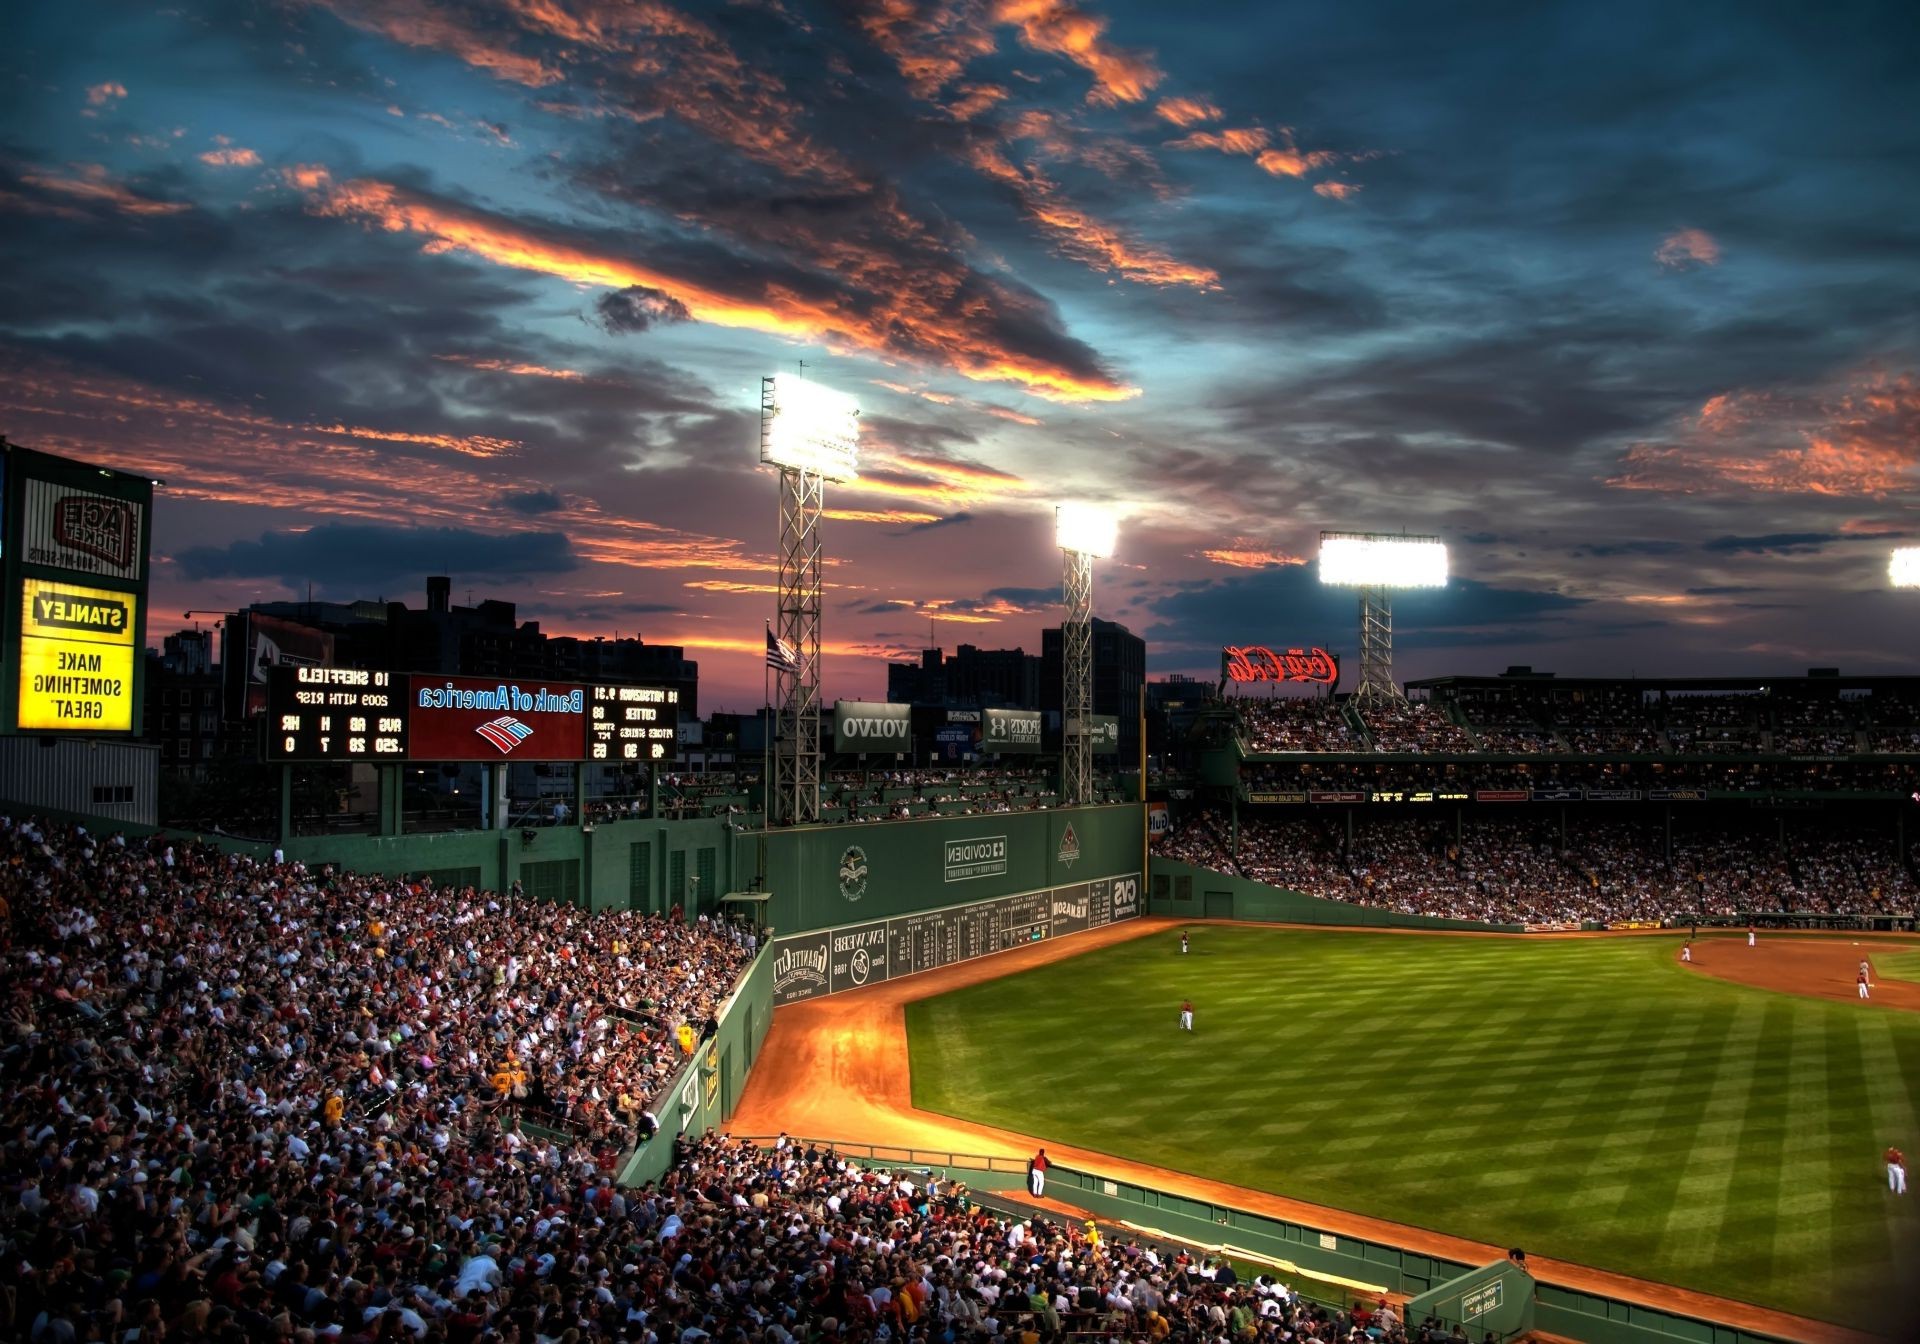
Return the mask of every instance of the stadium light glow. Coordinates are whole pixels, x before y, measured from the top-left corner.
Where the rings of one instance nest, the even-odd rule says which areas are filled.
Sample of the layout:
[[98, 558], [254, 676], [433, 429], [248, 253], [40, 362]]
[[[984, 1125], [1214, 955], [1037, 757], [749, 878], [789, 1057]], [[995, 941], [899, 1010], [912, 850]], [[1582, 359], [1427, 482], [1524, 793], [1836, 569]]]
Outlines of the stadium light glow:
[[1113, 511], [1102, 506], [1080, 503], [1062, 503], [1056, 507], [1056, 540], [1061, 550], [1100, 559], [1111, 558], [1116, 547], [1118, 519]]
[[829, 481], [840, 482], [857, 478], [857, 453], [860, 411], [854, 399], [803, 377], [782, 373], [763, 380], [761, 463], [815, 474]]
[[1320, 581], [1327, 585], [1369, 588], [1444, 588], [1448, 577], [1448, 553], [1446, 545], [1434, 537], [1404, 537], [1369, 534], [1322, 533], [1319, 557]]
[[1920, 588], [1920, 546], [1895, 548], [1891, 554], [1889, 562], [1889, 576], [1892, 586], [1899, 588]]

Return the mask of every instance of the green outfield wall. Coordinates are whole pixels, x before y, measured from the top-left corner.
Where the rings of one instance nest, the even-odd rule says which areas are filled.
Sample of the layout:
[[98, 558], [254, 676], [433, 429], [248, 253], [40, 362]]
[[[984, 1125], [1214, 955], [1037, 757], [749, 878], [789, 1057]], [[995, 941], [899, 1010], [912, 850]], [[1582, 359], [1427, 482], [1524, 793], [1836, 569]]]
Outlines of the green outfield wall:
[[1148, 913], [1182, 919], [1223, 919], [1355, 927], [1517, 932], [1524, 926], [1405, 914], [1351, 903], [1323, 899], [1155, 856], [1150, 865]]
[[502, 890], [517, 880], [533, 896], [603, 909], [670, 910], [676, 903], [690, 914], [713, 913], [726, 893], [752, 888], [768, 893], [767, 922], [783, 934], [1068, 886], [1092, 877], [1139, 876], [1144, 820], [1138, 804], [836, 825], [767, 831], [736, 829], [722, 819], [612, 821], [587, 827], [555, 826], [389, 836], [297, 836], [285, 845], [289, 858], [370, 873], [430, 874], [438, 881]]
[[892, 917], [930, 908], [976, 902], [1141, 871], [1143, 811], [1135, 804], [921, 819], [886, 823], [833, 825], [772, 832], [737, 832], [734, 837], [735, 870], [743, 887], [759, 873], [762, 845], [765, 853], [763, 889], [771, 894], [769, 922], [783, 934]]

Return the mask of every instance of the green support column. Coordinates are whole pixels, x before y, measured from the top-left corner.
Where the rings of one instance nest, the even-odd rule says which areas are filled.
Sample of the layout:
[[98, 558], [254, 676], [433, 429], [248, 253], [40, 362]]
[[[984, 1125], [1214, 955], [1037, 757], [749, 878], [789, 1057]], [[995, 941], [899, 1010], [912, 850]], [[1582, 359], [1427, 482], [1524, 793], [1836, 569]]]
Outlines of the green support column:
[[400, 837], [404, 831], [404, 765], [383, 765], [377, 768], [380, 806], [379, 835]]
[[283, 764], [280, 772], [278, 842], [280, 848], [285, 848], [292, 838], [293, 830], [292, 821], [293, 799], [292, 764]]
[[[653, 820], [659, 819], [659, 781], [660, 767], [655, 764], [649, 766], [648, 781], [648, 819]], [[763, 809], [765, 801], [765, 783], [763, 779]]]
[[1237, 789], [1231, 799], [1231, 840], [1230, 855], [1236, 857], [1238, 853], [1240, 822]]

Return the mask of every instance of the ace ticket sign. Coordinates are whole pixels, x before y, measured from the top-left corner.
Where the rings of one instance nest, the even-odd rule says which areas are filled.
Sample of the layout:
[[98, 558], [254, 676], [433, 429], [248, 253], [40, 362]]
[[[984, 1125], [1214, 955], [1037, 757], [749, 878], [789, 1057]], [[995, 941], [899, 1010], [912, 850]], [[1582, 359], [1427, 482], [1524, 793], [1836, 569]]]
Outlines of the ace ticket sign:
[[23, 582], [17, 714], [18, 729], [100, 732], [132, 731], [137, 595], [30, 577]]

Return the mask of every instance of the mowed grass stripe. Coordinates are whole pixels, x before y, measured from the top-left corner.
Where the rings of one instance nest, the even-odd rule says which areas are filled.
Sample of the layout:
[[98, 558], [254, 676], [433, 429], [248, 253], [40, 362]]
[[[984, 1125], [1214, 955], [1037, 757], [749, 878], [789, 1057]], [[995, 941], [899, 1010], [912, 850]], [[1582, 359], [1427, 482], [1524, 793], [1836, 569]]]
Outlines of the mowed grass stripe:
[[[1716, 981], [1676, 965], [1677, 941], [1464, 939], [1201, 926], [1183, 958], [1174, 933], [1124, 944], [909, 1006], [915, 1104], [1039, 1136], [1340, 1207], [1854, 1324], [1873, 1324], [1907, 1219], [1876, 1200], [1877, 1156], [1891, 1126], [1920, 1154], [1912, 1086], [1920, 1076], [1920, 1018], [1872, 1007], [1873, 1033], [1853, 1005], [1794, 998]], [[1180, 999], [1194, 1000], [1197, 1031], [1177, 1030]]]

